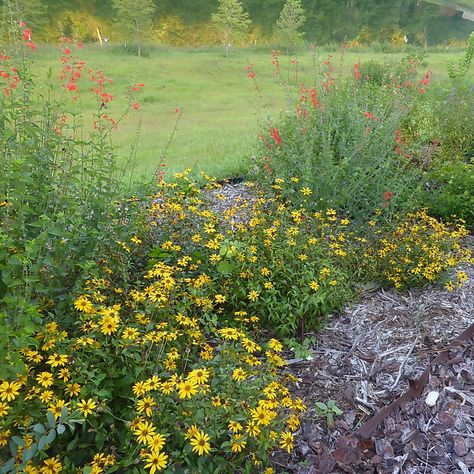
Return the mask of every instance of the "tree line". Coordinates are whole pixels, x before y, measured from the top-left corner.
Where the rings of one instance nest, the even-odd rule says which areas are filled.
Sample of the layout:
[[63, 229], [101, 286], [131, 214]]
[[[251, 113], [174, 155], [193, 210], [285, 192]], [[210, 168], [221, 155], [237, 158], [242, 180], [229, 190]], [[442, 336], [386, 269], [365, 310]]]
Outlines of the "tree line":
[[421, 45], [446, 43], [450, 40], [465, 40], [474, 27], [473, 22], [462, 19], [462, 12], [422, 0], [201, 0], [197, 2], [193, 0], [0, 0], [4, 18], [12, 4], [22, 12], [22, 17], [35, 28], [42, 39], [53, 41], [61, 34], [73, 34], [83, 40], [97, 40], [97, 30], [112, 40], [136, 42], [140, 43], [149, 41], [179, 45], [220, 44], [228, 45], [235, 41], [259, 43], [278, 42], [292, 46], [302, 40], [319, 44], [350, 42], [365, 44], [373, 42], [398, 42], [405, 41]]

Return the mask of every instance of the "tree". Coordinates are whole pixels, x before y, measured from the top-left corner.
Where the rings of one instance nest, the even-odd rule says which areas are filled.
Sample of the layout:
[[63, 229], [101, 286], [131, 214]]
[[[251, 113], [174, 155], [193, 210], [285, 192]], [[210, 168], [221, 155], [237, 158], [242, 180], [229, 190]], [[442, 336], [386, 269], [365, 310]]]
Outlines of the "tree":
[[306, 19], [303, 7], [302, 8], [301, 0], [287, 0], [275, 25], [275, 34], [280, 43], [288, 49], [294, 49], [301, 41], [304, 33], [299, 31], [305, 22]]
[[153, 25], [152, 18], [156, 10], [156, 6], [153, 0], [113, 0], [113, 6], [116, 12], [116, 19], [119, 27], [123, 28], [126, 34], [134, 35], [137, 45], [137, 52], [138, 56], [141, 56], [143, 36], [151, 31]]
[[217, 12], [212, 14], [211, 18], [213, 23], [222, 35], [222, 39], [225, 45], [225, 53], [228, 57], [229, 50], [233, 42], [247, 33], [251, 23], [248, 13], [247, 14], [239, 0], [219, 0], [219, 6]]
[[44, 29], [47, 25], [48, 21], [47, 10], [47, 5], [41, 0], [0, 0], [0, 21], [2, 21], [2, 28], [8, 29], [7, 24], [18, 26], [18, 22], [21, 21], [25, 22], [32, 30], [36, 38], [44, 33]]

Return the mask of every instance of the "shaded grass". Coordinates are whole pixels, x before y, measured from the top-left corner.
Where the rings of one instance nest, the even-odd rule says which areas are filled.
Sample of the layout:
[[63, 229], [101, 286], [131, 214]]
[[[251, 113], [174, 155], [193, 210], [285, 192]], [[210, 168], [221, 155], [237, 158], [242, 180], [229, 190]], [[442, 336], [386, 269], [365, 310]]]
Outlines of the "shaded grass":
[[[127, 174], [133, 173], [136, 178], [152, 174], [160, 162], [176, 120], [176, 106], [183, 110], [175, 137], [166, 153], [167, 168], [170, 173], [190, 167], [207, 172], [220, 178], [240, 174], [247, 168], [256, 142], [259, 125], [275, 120], [279, 112], [290, 105], [272, 64], [270, 52], [250, 50], [234, 50], [229, 58], [223, 57], [222, 51], [217, 49], [203, 50], [167, 49], [153, 48], [150, 58], [138, 58], [130, 55], [114, 53], [112, 49], [87, 46], [80, 53], [80, 59], [87, 61], [87, 67], [103, 70], [106, 76], [115, 80], [110, 89], [115, 99], [106, 112], [118, 117], [127, 105], [127, 89], [134, 83], [145, 83], [143, 93], [138, 98], [142, 109], [133, 111], [119, 124], [114, 140], [122, 162], [127, 164]], [[298, 55], [298, 66], [291, 65], [289, 56], [280, 56], [282, 77], [294, 86], [295, 94], [299, 83], [321, 83], [319, 64], [327, 55], [323, 51], [319, 58], [311, 52]], [[35, 69], [40, 83], [47, 78], [48, 68], [52, 67], [53, 94], [59, 97], [68, 95], [59, 91], [56, 78], [62, 66], [59, 61], [60, 49], [48, 46], [38, 48]], [[334, 52], [335, 77], [351, 75], [353, 63], [369, 60], [400, 59], [403, 53], [390, 54], [347, 51], [342, 59]], [[85, 77], [79, 84], [83, 92], [74, 109], [83, 113], [85, 123], [92, 123], [97, 104], [93, 93], [87, 91], [92, 84]], [[433, 80], [438, 81], [446, 78], [446, 65], [458, 57], [456, 53], [436, 53], [427, 56], [427, 69], [433, 69]], [[246, 65], [253, 63], [261, 95], [256, 93], [254, 81], [247, 77]], [[139, 127], [140, 133], [138, 148], [130, 160], [130, 148]]]

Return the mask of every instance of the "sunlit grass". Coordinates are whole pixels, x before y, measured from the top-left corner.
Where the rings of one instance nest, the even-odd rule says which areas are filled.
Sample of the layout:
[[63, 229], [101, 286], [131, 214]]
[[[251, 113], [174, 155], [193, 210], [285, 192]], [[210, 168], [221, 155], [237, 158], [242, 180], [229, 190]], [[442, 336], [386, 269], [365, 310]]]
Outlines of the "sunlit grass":
[[[103, 70], [106, 76], [115, 80], [110, 89], [115, 98], [107, 112], [117, 118], [125, 108], [127, 89], [134, 83], [144, 83], [143, 93], [138, 97], [141, 107], [139, 111], [132, 111], [119, 125], [114, 139], [123, 163], [127, 163], [128, 173], [133, 172], [134, 176], [151, 175], [160, 163], [177, 118], [176, 107], [180, 107], [182, 114], [174, 138], [166, 151], [167, 169], [172, 172], [190, 167], [203, 170], [220, 177], [242, 174], [251, 159], [260, 123], [275, 119], [280, 111], [288, 107], [288, 99], [280, 79], [276, 77], [270, 51], [234, 50], [229, 58], [225, 58], [220, 50], [195, 50], [155, 49], [149, 58], [139, 58], [87, 45], [80, 53], [80, 58], [86, 60], [88, 67]], [[319, 63], [327, 56], [326, 52], [298, 54], [298, 66], [291, 65], [289, 56], [280, 56], [282, 77], [294, 85], [316, 82], [321, 84], [322, 78], [319, 74]], [[371, 59], [402, 58], [403, 54], [362, 53], [346, 51], [343, 58], [336, 52], [333, 57], [336, 78], [351, 73], [353, 64]], [[61, 69], [59, 49], [47, 46], [39, 48], [36, 54], [36, 68], [39, 82], [44, 81], [51, 66], [53, 82]], [[435, 53], [427, 57], [427, 69], [432, 69], [434, 81], [446, 78], [446, 65], [458, 56], [453, 53]], [[81, 102], [75, 105], [77, 111], [81, 110], [87, 122], [97, 108], [94, 94], [81, 94]], [[246, 65], [253, 64], [261, 94], [256, 93], [254, 81], [247, 76]], [[140, 129], [137, 152], [130, 159], [130, 150], [138, 129]], [[85, 77], [80, 85], [84, 91], [90, 86]]]

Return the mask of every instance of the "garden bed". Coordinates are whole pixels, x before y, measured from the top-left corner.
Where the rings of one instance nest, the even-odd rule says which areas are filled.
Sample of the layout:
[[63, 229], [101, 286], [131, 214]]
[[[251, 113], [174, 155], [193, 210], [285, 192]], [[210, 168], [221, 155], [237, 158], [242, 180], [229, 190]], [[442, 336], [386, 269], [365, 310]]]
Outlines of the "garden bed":
[[[349, 308], [340, 316], [330, 318], [326, 327], [318, 336], [318, 343], [310, 361], [297, 359], [289, 360], [289, 370], [299, 378], [298, 392], [308, 407], [291, 459], [277, 458], [275, 463], [284, 471], [303, 473], [369, 472], [386, 473], [400, 472], [469, 473], [474, 467], [474, 350], [471, 340], [449, 351], [449, 360], [434, 366], [428, 382], [421, 395], [387, 417], [369, 439], [358, 442], [350, 436], [365, 422], [409, 389], [410, 381], [418, 378], [433, 359], [455, 338], [474, 322], [474, 265], [462, 267], [469, 279], [464, 286], [451, 292], [432, 286], [401, 293], [381, 290], [366, 295], [361, 302]], [[315, 403], [333, 399], [343, 412], [330, 427], [317, 412]], [[425, 402], [430, 391], [439, 395], [433, 407]], [[473, 246], [472, 237], [468, 245]]]

